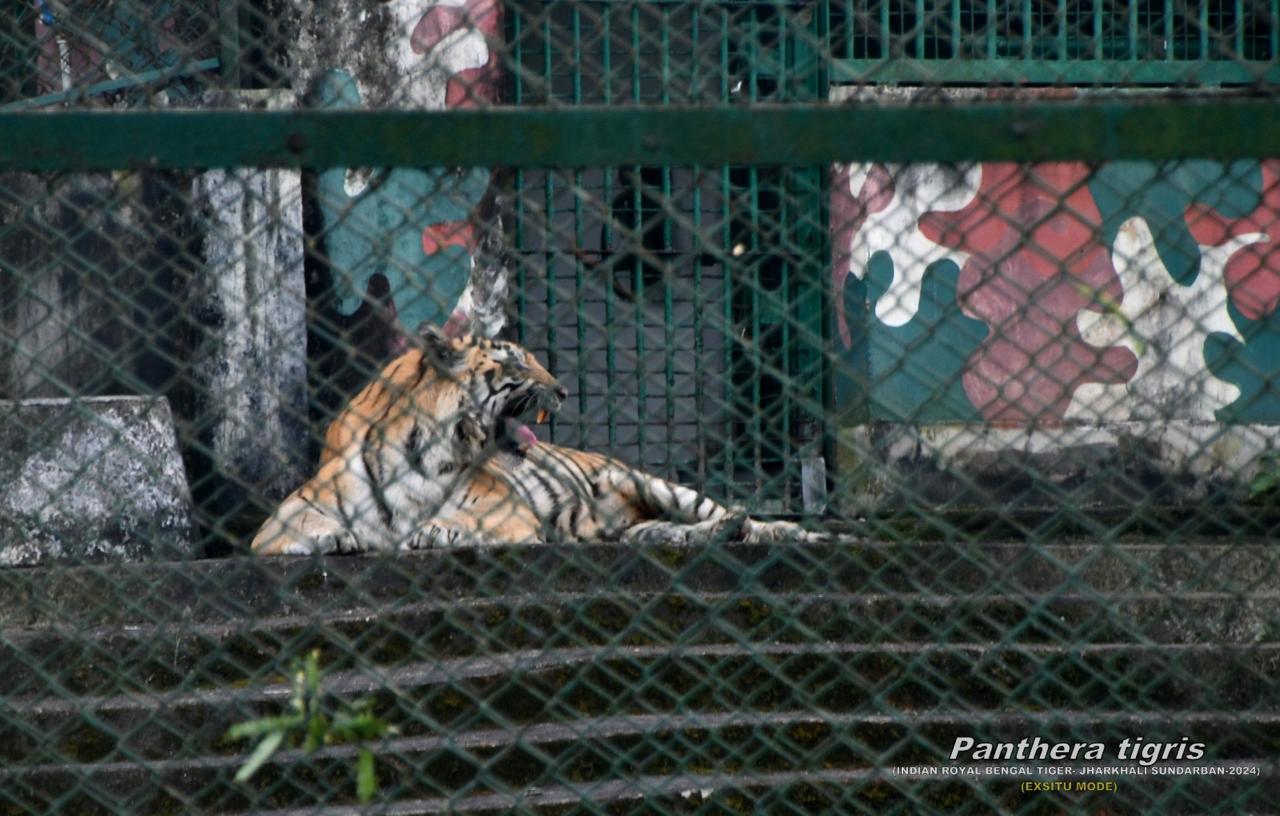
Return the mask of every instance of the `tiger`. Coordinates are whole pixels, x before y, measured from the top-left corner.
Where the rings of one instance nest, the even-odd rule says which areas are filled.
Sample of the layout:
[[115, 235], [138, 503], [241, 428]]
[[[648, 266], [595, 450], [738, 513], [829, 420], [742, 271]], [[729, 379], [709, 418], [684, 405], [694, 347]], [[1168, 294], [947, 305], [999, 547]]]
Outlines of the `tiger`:
[[612, 457], [539, 441], [525, 421], [541, 422], [561, 408], [569, 393], [528, 350], [513, 342], [469, 334], [465, 315], [455, 314], [443, 327], [421, 326], [413, 346], [392, 361], [355, 396], [327, 429], [318, 472], [281, 503], [252, 539], [251, 550], [260, 555], [381, 552], [475, 545], [505, 545], [568, 540], [590, 543], [691, 542], [733, 537], [752, 543], [807, 539], [812, 535], [793, 522], [757, 520], [688, 488], [642, 471]]

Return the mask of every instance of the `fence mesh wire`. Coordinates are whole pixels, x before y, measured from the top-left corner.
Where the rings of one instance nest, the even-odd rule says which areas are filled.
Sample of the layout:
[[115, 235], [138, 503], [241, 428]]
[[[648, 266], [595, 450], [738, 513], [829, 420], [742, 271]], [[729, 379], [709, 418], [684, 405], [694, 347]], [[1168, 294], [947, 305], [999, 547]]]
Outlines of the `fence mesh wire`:
[[[961, 161], [795, 163], [783, 138], [755, 161], [687, 165], [655, 147], [651, 163], [583, 166], [559, 143], [560, 166], [513, 153], [499, 167], [227, 167], [156, 170], [144, 153], [108, 172], [22, 172], [22, 145], [9, 145], [0, 188], [0, 813], [330, 812], [365, 804], [382, 812], [1262, 813], [1278, 796], [1276, 556], [1280, 335], [1280, 160], [1273, 157], [1024, 161]], [[252, 140], [254, 118], [291, 111], [627, 108], [638, 126], [657, 109], [932, 106], [938, 116], [970, 106], [1273, 100], [1280, 74], [1278, 1], [864, 0], [669, 2], [442, 0], [35, 0], [0, 10], [0, 111], [67, 127], [52, 111], [241, 111], [216, 143]], [[883, 144], [890, 132], [848, 132], [849, 143]], [[1036, 133], [1009, 133], [1033, 157]]]

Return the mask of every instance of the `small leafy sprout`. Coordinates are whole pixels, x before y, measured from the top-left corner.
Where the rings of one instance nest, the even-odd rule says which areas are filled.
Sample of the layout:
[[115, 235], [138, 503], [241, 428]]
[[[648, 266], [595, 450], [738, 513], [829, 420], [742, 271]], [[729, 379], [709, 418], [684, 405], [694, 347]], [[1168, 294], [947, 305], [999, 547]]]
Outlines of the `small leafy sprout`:
[[1280, 487], [1280, 453], [1274, 452], [1269, 452], [1260, 457], [1257, 470], [1250, 483], [1250, 499], [1256, 499], [1273, 496]]
[[381, 720], [372, 711], [373, 700], [367, 698], [326, 708], [323, 692], [318, 650], [312, 650], [303, 661], [296, 662], [291, 672], [293, 689], [289, 704], [290, 714], [256, 719], [233, 725], [226, 733], [227, 740], [260, 739], [235, 776], [236, 783], [248, 781], [288, 739], [293, 744], [300, 743], [304, 754], [310, 756], [322, 746], [334, 744], [359, 744], [356, 766], [357, 796], [361, 802], [369, 802], [378, 789], [374, 753], [362, 743], [397, 733], [397, 729]]
[[1096, 304], [1101, 312], [1106, 315], [1118, 319], [1123, 326], [1126, 334], [1134, 343], [1134, 353], [1141, 358], [1146, 352], [1146, 341], [1137, 331], [1133, 320], [1123, 310], [1120, 302], [1103, 290], [1094, 288], [1077, 281], [1072, 284], [1078, 294], [1090, 300], [1091, 304]]

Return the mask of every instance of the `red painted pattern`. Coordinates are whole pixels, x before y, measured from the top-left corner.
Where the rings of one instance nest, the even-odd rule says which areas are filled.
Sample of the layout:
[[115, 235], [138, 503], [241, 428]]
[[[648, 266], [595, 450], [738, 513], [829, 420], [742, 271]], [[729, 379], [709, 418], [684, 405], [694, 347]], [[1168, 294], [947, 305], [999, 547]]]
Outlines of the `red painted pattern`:
[[1236, 236], [1261, 233], [1268, 236], [1268, 242], [1253, 244], [1238, 251], [1228, 260], [1224, 273], [1228, 292], [1235, 306], [1250, 320], [1259, 320], [1274, 311], [1280, 302], [1280, 159], [1262, 161], [1263, 196], [1259, 206], [1251, 213], [1239, 219], [1228, 219], [1206, 204], [1193, 204], [1187, 209], [1185, 217], [1192, 234], [1198, 243], [1205, 246], [1219, 246]]
[[412, 32], [410, 44], [413, 51], [419, 54], [427, 54], [449, 35], [461, 29], [472, 29], [480, 32], [490, 45], [488, 60], [484, 66], [460, 71], [450, 77], [446, 90], [446, 108], [466, 108], [491, 104], [496, 100], [498, 85], [498, 56], [492, 44], [501, 41], [500, 9], [497, 0], [468, 0], [460, 6], [434, 5], [424, 13]]
[[1028, 166], [994, 163], [983, 164], [981, 187], [973, 202], [958, 212], [928, 212], [919, 221], [923, 234], [942, 245], [971, 254], [958, 280], [959, 302], [964, 313], [987, 323], [994, 330], [968, 360], [963, 380], [967, 396], [988, 421], [1016, 423], [1061, 423], [1076, 388], [1088, 382], [1124, 383], [1136, 374], [1137, 358], [1125, 347], [1097, 348], [1082, 341], [1075, 319], [1082, 308], [1098, 309], [1095, 292], [1119, 302], [1123, 295], [1108, 249], [1096, 240], [1102, 217], [1086, 187], [1090, 168], [1080, 163], [1050, 163]]
[[460, 246], [470, 254], [475, 250], [475, 241], [474, 228], [468, 220], [458, 220], [427, 225], [423, 231], [422, 242], [424, 254], [429, 255], [436, 254], [449, 246]]

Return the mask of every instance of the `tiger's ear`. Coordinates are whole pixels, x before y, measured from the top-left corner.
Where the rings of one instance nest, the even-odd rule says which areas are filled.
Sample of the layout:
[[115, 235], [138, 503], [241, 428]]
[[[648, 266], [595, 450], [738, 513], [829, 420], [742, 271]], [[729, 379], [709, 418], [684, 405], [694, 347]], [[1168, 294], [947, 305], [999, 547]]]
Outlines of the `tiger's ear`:
[[453, 338], [447, 335], [444, 330], [428, 324], [419, 327], [419, 336], [423, 344], [426, 359], [430, 361], [436, 368], [444, 370], [451, 370], [462, 361], [463, 355], [453, 344]]

